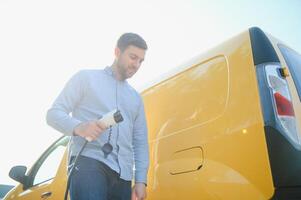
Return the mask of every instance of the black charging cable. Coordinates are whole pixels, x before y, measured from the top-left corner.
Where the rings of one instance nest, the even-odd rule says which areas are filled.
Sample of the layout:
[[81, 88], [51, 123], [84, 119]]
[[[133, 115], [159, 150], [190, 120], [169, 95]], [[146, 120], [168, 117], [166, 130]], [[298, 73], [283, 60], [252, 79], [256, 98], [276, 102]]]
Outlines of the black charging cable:
[[73, 175], [74, 169], [75, 168], [78, 161], [78, 159], [82, 152], [86, 146], [88, 142], [88, 140], [85, 140], [85, 142], [80, 150], [76, 156], [75, 156], [73, 164], [70, 165], [73, 165], [70, 170], [68, 174], [67, 183], [66, 189], [65, 192], [64, 200], [67, 200], [69, 191], [70, 184], [71, 180], [71, 176]]

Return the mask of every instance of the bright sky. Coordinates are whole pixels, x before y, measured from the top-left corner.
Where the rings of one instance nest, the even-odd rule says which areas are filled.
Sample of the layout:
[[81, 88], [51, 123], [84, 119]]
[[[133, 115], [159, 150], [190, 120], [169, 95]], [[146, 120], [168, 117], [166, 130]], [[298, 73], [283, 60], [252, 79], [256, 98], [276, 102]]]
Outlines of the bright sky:
[[146, 39], [149, 47], [145, 61], [136, 76], [130, 80], [134, 87], [139, 88], [148, 82], [192, 57], [205, 51], [252, 26], [256, 26], [280, 39], [301, 54], [301, 0], [251, 0], [247, 1], [195, 0], [151, 0], [112, 0], [108, 1], [94, 0], [79, 1], [75, 0], [54, 0], [50, 1], [36, 0], [0, 0], [0, 90], [1, 94], [0, 107], [0, 119], [1, 123], [0, 140], [0, 184], [17, 184], [7, 176], [10, 168], [15, 165], [25, 165], [29, 167], [53, 141], [62, 135], [46, 125], [45, 116], [47, 110], [66, 82], [74, 73], [81, 69], [96, 68], [102, 68], [113, 63], [113, 54], [116, 41], [123, 32], [136, 32]]

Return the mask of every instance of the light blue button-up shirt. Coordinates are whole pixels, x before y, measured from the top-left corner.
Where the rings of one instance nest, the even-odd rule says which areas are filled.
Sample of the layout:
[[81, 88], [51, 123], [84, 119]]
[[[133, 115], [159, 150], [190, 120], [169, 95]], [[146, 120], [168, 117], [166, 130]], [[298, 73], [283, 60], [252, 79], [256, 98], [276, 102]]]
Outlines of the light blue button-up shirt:
[[115, 171], [120, 174], [120, 178], [127, 180], [132, 180], [133, 176], [133, 164], [135, 164], [135, 182], [147, 183], [147, 174], [149, 162], [148, 142], [147, 131], [143, 102], [140, 94], [125, 81], [119, 81], [114, 78], [113, 72], [111, 67], [107, 67], [103, 70], [82, 70], [75, 74], [68, 82], [47, 113], [47, 122], [48, 124], [66, 135], [72, 136], [70, 144], [70, 155], [72, 156], [78, 153], [85, 140], [79, 136], [73, 136], [73, 130], [79, 124], [86, 121], [99, 119], [105, 114], [117, 108], [121, 111], [124, 121], [112, 127], [112, 133], [110, 142], [113, 147], [113, 151], [105, 159], [101, 147], [108, 141], [109, 129], [102, 133], [97, 140], [88, 143], [81, 155], [93, 158], [106, 164]]

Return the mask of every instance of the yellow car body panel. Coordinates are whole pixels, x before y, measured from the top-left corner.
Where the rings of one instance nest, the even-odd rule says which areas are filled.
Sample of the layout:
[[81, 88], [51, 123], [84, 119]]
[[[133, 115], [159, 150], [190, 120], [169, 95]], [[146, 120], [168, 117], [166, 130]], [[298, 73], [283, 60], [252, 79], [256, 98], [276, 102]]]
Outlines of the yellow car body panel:
[[[148, 187], [148, 199], [248, 199], [267, 199], [272, 196], [274, 190], [264, 134], [263, 123], [254, 64], [252, 60], [251, 46], [248, 31], [221, 45], [217, 48], [187, 64], [187, 68], [164, 81], [159, 83], [143, 92], [148, 123], [150, 143], [150, 152], [151, 160]], [[186, 154], [174, 160], [175, 153], [186, 150]], [[198, 156], [191, 150], [196, 148], [200, 149]], [[171, 172], [174, 167], [182, 168], [175, 173]]]

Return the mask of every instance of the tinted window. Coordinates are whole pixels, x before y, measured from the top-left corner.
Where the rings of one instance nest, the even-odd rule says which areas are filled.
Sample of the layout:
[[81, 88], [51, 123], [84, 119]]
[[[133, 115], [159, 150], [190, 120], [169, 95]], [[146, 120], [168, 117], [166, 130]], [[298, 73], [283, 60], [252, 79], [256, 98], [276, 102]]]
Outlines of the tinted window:
[[281, 51], [288, 66], [295, 84], [299, 97], [300, 101], [301, 99], [301, 55], [296, 52], [293, 50], [283, 45], [278, 45]]

